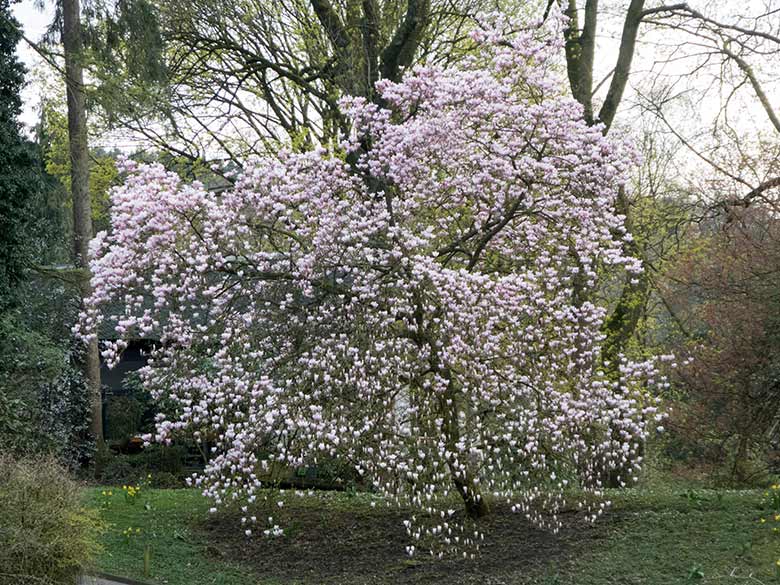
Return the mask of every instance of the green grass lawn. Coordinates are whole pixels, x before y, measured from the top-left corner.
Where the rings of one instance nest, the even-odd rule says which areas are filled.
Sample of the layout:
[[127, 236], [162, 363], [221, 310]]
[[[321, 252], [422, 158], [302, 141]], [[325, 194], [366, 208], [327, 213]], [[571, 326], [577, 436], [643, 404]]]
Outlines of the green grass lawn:
[[[87, 495], [89, 505], [99, 509], [106, 526], [103, 542], [103, 550], [96, 567], [99, 571], [154, 583], [174, 585], [199, 585], [203, 584], [240, 585], [259, 583], [251, 572], [232, 563], [210, 558], [208, 544], [193, 528], [208, 514], [208, 502], [196, 490], [142, 490], [132, 502], [125, 498], [122, 488], [89, 488]], [[147, 542], [151, 545], [150, 577], [144, 576], [144, 549]], [[152, 509], [144, 507], [148, 498]], [[133, 534], [125, 533], [130, 528]]]
[[[780, 558], [780, 534], [771, 531], [776, 520], [762, 505], [762, 491], [676, 490], [672, 489], [628, 490], [612, 493], [613, 507], [596, 525], [583, 524], [574, 513], [560, 534], [554, 535], [528, 527], [521, 517], [500, 511], [490, 519], [482, 554], [477, 561], [410, 559], [404, 556], [403, 512], [382, 506], [371, 507], [372, 496], [341, 493], [320, 493], [302, 498], [288, 495], [284, 509], [287, 534], [276, 539], [246, 538], [231, 517], [207, 520], [209, 503], [193, 490], [144, 490], [130, 502], [114, 487], [112, 496], [102, 495], [108, 488], [88, 489], [88, 503], [99, 509], [108, 526], [98, 570], [159, 584], [180, 585], [222, 584], [226, 585], [317, 584], [474, 583], [604, 585], [666, 585], [676, 583], [744, 583], [752, 585], [780, 583], [774, 562]], [[151, 575], [144, 577], [144, 543], [151, 544]]]

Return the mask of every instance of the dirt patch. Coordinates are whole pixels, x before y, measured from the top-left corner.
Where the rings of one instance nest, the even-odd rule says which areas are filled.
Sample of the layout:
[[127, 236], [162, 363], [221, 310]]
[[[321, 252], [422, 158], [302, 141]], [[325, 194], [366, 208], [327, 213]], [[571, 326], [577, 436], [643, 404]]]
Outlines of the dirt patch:
[[367, 509], [330, 509], [326, 507], [286, 511], [285, 536], [275, 539], [255, 538], [247, 539], [237, 527], [236, 518], [225, 516], [211, 519], [199, 527], [210, 546], [210, 553], [225, 560], [237, 561], [252, 568], [262, 577], [285, 583], [341, 585], [406, 584], [481, 584], [490, 585], [532, 583], [546, 575], [555, 575], [557, 567], [567, 563], [579, 548], [600, 537], [601, 531], [576, 514], [566, 514], [563, 529], [557, 534], [535, 528], [521, 516], [504, 509], [497, 509], [479, 524], [486, 536], [479, 554], [475, 560], [456, 558], [434, 559], [424, 552], [411, 559], [404, 552], [409, 542], [401, 522], [409, 515], [397, 509], [382, 507]]

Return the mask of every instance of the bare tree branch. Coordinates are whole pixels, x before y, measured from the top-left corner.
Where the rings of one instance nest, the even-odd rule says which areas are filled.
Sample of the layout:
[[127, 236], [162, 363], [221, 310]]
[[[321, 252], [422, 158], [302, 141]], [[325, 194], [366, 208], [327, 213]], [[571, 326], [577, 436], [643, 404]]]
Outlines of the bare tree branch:
[[408, 0], [406, 14], [404, 19], [396, 31], [393, 37], [381, 55], [381, 70], [383, 78], [395, 81], [399, 80], [401, 68], [409, 66], [412, 62], [416, 50], [430, 17], [430, 0]]
[[780, 133], [780, 119], [775, 111], [754, 72], [751, 66], [741, 57], [729, 49], [725, 44], [720, 50], [726, 55], [734, 61], [750, 82], [761, 104], [775, 129]]
[[621, 39], [620, 47], [614, 73], [606, 96], [598, 115], [598, 121], [604, 124], [604, 133], [608, 131], [611, 126], [622, 98], [628, 79], [635, 50], [638, 32], [643, 16], [644, 0], [631, 0], [625, 19]]
[[346, 49], [349, 45], [349, 38], [345, 27], [341, 19], [328, 0], [311, 0], [311, 4], [313, 9], [329, 39], [337, 49]]
[[727, 201], [724, 205], [726, 207], [736, 206], [743, 207], [748, 207], [752, 202], [752, 201], [761, 196], [767, 191], [773, 188], [780, 187], [780, 177], [774, 177], [774, 178], [767, 180], [755, 187], [747, 194], [740, 198]]

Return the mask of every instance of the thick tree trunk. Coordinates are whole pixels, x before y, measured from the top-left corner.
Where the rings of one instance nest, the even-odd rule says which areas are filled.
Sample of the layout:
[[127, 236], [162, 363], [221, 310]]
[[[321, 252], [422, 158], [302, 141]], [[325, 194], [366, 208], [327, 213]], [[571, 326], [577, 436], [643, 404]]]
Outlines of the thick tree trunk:
[[488, 515], [490, 511], [489, 506], [471, 480], [472, 478], [467, 474], [465, 478], [453, 475], [453, 481], [457, 489], [463, 500], [466, 513], [472, 519], [478, 519]]
[[478, 519], [489, 514], [489, 506], [481, 494], [472, 472], [468, 468], [468, 463], [456, 460], [454, 453], [457, 449], [457, 445], [460, 440], [460, 429], [458, 419], [457, 396], [454, 390], [454, 382], [450, 372], [445, 371], [445, 377], [449, 379], [451, 389], [440, 399], [440, 409], [442, 416], [444, 432], [446, 436], [447, 447], [450, 452], [448, 464], [453, 482], [464, 503], [464, 508], [468, 516], [473, 519]]
[[[65, 61], [69, 141], [69, 150], [71, 161], [71, 191], [73, 206], [74, 263], [81, 271], [79, 286], [82, 300], [91, 294], [90, 277], [88, 263], [88, 244], [92, 237], [91, 203], [89, 189], [89, 166], [83, 69], [81, 61], [82, 43], [79, 0], [63, 0], [63, 40]], [[82, 361], [82, 367], [87, 386], [91, 412], [91, 430], [96, 440], [102, 440], [103, 436], [99, 357], [97, 341], [93, 340], [87, 345]]]

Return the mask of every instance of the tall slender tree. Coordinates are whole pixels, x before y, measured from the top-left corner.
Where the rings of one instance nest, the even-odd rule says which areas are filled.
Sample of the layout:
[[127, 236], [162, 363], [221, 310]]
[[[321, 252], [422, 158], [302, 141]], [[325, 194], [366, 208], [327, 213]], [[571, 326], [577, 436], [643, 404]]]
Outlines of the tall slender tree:
[[[91, 290], [88, 260], [88, 246], [93, 234], [91, 203], [89, 188], [89, 155], [88, 151], [86, 105], [82, 57], [83, 49], [80, 0], [62, 0], [62, 39], [64, 50], [68, 117], [69, 149], [71, 161], [71, 193], [73, 205], [73, 224], [74, 262], [79, 271], [79, 287], [82, 299], [90, 296]], [[97, 338], [93, 336], [85, 348], [82, 365], [90, 400], [92, 420], [91, 429], [97, 441], [103, 438], [102, 420], [102, 401], [100, 383], [100, 368]]]

